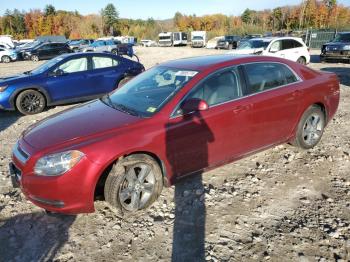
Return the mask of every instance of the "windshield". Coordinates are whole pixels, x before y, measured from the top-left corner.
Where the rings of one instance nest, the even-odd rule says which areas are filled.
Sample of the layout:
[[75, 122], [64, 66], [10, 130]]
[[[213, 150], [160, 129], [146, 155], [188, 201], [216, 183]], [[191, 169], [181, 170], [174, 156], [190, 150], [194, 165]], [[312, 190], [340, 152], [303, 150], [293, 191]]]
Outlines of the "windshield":
[[83, 42], [82, 41], [82, 40], [73, 40], [69, 42], [69, 45], [78, 45]]
[[63, 60], [63, 57], [59, 57], [61, 56], [54, 58], [50, 60], [43, 64], [31, 71], [30, 70], [30, 74], [40, 74], [44, 72], [56, 64], [60, 61]]
[[262, 48], [266, 49], [270, 42], [269, 41], [257, 40], [251, 40], [241, 43], [237, 49], [251, 49]]
[[346, 33], [348, 34], [337, 34], [333, 41], [334, 42], [350, 42], [350, 33]]
[[129, 114], [142, 117], [149, 117], [157, 112], [191, 79], [199, 72], [195, 71], [191, 71], [159, 66], [160, 67], [155, 67], [141, 74], [137, 77], [109, 95], [104, 96], [101, 100], [106, 104], [111, 107]]
[[195, 36], [191, 39], [194, 40], [203, 40], [203, 37], [201, 36]]

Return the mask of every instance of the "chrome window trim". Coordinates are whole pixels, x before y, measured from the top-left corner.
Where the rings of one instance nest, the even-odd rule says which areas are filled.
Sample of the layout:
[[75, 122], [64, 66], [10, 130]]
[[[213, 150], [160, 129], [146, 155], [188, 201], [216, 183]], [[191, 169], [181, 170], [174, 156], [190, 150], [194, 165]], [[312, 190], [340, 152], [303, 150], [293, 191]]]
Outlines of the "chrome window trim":
[[22, 148], [20, 148], [22, 152], [23, 151], [27, 156], [28, 157], [23, 156], [23, 155], [19, 150], [19, 145], [17, 142], [13, 150], [13, 155], [23, 164], [25, 164], [28, 160], [30, 157], [30, 155]]
[[[253, 96], [271, 91], [290, 86], [291, 85], [303, 82], [302, 78], [288, 65], [280, 62], [270, 61], [266, 62], [262, 62], [258, 61], [260, 62], [251, 62], [233, 66], [231, 66], [224, 68], [218, 70], [209, 75], [205, 78], [202, 80], [204, 81], [209, 77], [214, 74], [223, 70], [235, 67], [242, 66], [250, 64], [258, 64], [256, 63], [262, 64], [271, 63], [284, 65], [285, 66], [296, 76], [297, 80], [296, 82], [286, 84], [269, 89], [254, 93], [250, 94], [230, 100], [211, 106], [207, 109], [209, 110], [214, 107], [215, 107], [235, 101], [242, 100], [240, 99], [248, 98]], [[182, 114], [174, 116], [175, 111], [178, 107], [187, 97], [191, 91], [202, 83], [202, 81], [200, 81], [197, 85], [190, 90], [180, 101], [175, 107], [170, 116], [170, 119], [175, 119], [182, 116], [184, 115]], [[188, 115], [194, 113], [192, 112], [188, 113], [186, 114]]]

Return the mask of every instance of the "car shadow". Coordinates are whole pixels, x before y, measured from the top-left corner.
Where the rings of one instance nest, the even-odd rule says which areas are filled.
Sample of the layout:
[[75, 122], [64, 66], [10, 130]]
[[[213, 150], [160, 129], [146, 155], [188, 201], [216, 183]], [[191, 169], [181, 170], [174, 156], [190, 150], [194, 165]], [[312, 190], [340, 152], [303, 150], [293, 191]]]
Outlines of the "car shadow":
[[5, 130], [9, 127], [16, 122], [17, 122], [17, 120], [23, 116], [19, 113], [15, 111], [1, 111], [0, 109], [0, 132], [4, 131]]
[[349, 87], [350, 87], [350, 68], [346, 67], [327, 67], [320, 69], [323, 71], [335, 73], [338, 77], [341, 84], [346, 86]]
[[18, 215], [7, 219], [0, 219], [0, 247], [1, 261], [54, 261], [55, 257], [64, 244], [68, 241], [69, 235], [69, 229], [75, 220], [76, 216], [71, 216], [55, 214], [49, 215], [43, 212], [37, 212]]
[[[173, 233], [172, 256], [172, 261], [205, 261], [205, 227], [206, 215], [204, 186], [202, 182], [202, 172], [197, 172], [197, 174], [188, 178], [181, 179], [175, 186], [174, 200], [175, 202], [175, 215]], [[208, 144], [214, 140], [213, 134], [199, 112], [184, 116], [180, 121], [172, 123], [166, 124], [166, 147], [167, 159], [169, 162], [173, 176], [171, 180], [173, 182], [177, 181], [177, 176], [182, 173], [186, 173], [194, 166], [208, 167]]]

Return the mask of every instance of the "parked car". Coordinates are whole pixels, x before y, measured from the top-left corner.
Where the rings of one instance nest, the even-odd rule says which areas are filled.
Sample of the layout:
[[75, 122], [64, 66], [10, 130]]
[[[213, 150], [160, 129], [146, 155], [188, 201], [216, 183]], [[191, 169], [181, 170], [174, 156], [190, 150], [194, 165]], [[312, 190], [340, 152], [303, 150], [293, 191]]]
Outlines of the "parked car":
[[8, 63], [12, 61], [16, 61], [17, 59], [17, 52], [15, 50], [11, 49], [4, 48], [0, 47], [0, 61], [4, 63]]
[[152, 40], [148, 40], [144, 39], [145, 40], [141, 40], [140, 43], [142, 46], [147, 47], [157, 46], [157, 43], [156, 42]]
[[240, 37], [238, 36], [232, 35], [228, 35], [218, 41], [217, 49], [236, 49], [240, 40]]
[[84, 48], [86, 48], [94, 42], [94, 40], [92, 39], [78, 39], [67, 42], [69, 47], [70, 47], [72, 51], [77, 52]]
[[23, 114], [27, 115], [40, 113], [48, 106], [84, 101], [100, 97], [122, 85], [130, 79], [145, 70], [143, 65], [137, 62], [111, 54], [105, 53], [76, 53], [62, 55], [51, 60], [45, 63], [33, 70], [16, 76], [0, 78], [0, 109], [11, 110], [17, 110]]
[[216, 55], [183, 59], [158, 65], [141, 74], [114, 92], [102, 98], [60, 113], [32, 126], [24, 132], [14, 148], [10, 172], [15, 186], [20, 184], [23, 192], [30, 201], [46, 210], [71, 214], [93, 212], [95, 193], [102, 189], [106, 201], [111, 205], [126, 212], [135, 212], [151, 205], [159, 196], [164, 185], [170, 186], [183, 177], [213, 168], [265, 149], [284, 143], [291, 143], [304, 149], [312, 148], [319, 142], [325, 128], [336, 112], [339, 101], [339, 83], [335, 74], [315, 71], [302, 65], [280, 58], [257, 56], [236, 57], [225, 55]]
[[320, 56], [321, 62], [324, 62], [328, 60], [342, 60], [348, 62], [350, 62], [350, 32], [342, 32], [337, 34], [335, 38], [330, 42], [323, 45], [321, 49], [321, 53]]
[[240, 40], [238, 45], [239, 45], [252, 39], [256, 38], [260, 38], [264, 37], [260, 34], [248, 34], [250, 35], [246, 35], [242, 38]]
[[114, 54], [117, 54], [117, 44], [115, 41], [111, 40], [98, 40], [91, 44], [87, 47], [81, 49], [82, 52], [110, 52]]
[[31, 60], [34, 62], [36, 62], [40, 60], [45, 60], [53, 58], [62, 54], [69, 53], [73, 52], [72, 51], [66, 43], [60, 43], [47, 42], [43, 43], [40, 43], [36, 45], [35, 45], [31, 48], [25, 49], [21, 51], [20, 50], [21, 55], [24, 60]]
[[218, 46], [218, 42], [219, 40], [224, 38], [224, 36], [218, 36], [220, 37], [215, 37], [211, 39], [207, 42], [206, 47], [208, 49], [216, 49]]
[[301, 64], [308, 64], [310, 61], [310, 56], [308, 47], [304, 43], [301, 38], [291, 37], [276, 37], [272, 38], [258, 38], [252, 39], [238, 46], [237, 50], [234, 50], [227, 53], [236, 55], [249, 54], [258, 54], [279, 57], [283, 58], [297, 62]]

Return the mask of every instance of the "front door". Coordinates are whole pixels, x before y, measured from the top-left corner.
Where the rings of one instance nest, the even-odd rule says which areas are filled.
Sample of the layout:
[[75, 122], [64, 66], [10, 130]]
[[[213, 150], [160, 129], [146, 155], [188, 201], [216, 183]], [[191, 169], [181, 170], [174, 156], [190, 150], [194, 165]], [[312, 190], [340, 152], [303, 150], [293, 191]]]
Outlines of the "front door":
[[180, 109], [181, 105], [176, 109], [174, 114], [166, 126], [166, 134], [167, 160], [172, 169], [174, 175], [179, 176], [198, 171], [204, 168], [217, 165], [224, 162], [238, 154], [244, 149], [245, 140], [250, 137], [245, 131], [247, 127], [249, 119], [245, 117], [248, 112], [239, 107], [239, 100], [242, 96], [241, 83], [236, 68], [229, 68], [214, 74], [194, 88], [185, 99], [198, 98], [204, 100], [208, 103], [209, 107], [208, 111], [193, 112], [188, 114], [182, 115]]
[[[52, 73], [49, 74], [47, 81], [47, 85], [53, 102], [63, 101], [65, 100], [70, 101], [79, 100], [85, 97], [90, 95], [91, 91], [91, 85], [87, 79], [88, 65], [88, 58], [84, 57], [67, 60], [63, 62], [54, 69]], [[55, 74], [59, 71], [62, 72], [59, 74]]]

